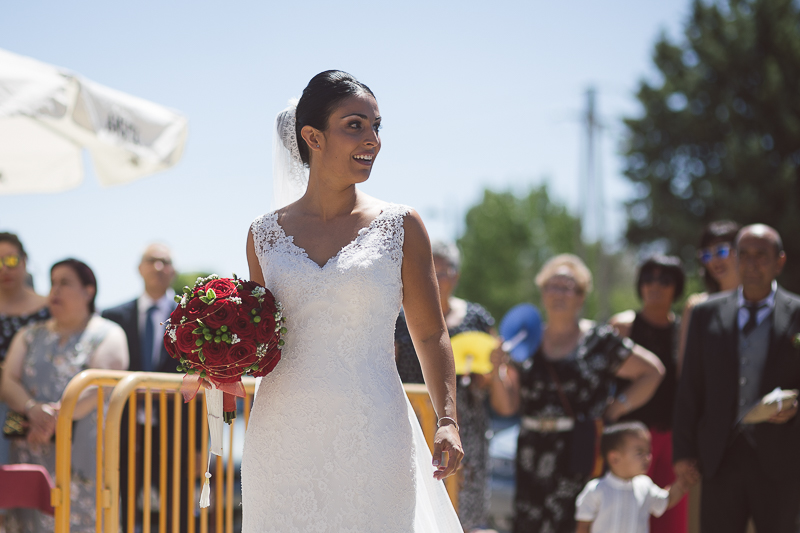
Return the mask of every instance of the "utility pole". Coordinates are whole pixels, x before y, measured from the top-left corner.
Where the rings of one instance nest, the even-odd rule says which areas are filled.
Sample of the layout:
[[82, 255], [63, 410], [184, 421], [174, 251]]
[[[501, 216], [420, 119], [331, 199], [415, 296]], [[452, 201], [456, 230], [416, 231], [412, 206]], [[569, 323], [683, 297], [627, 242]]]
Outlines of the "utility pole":
[[[597, 270], [594, 274], [596, 288], [598, 296], [598, 309], [597, 318], [601, 320], [609, 319], [609, 267], [604, 248], [604, 230], [605, 226], [604, 207], [604, 194], [599, 153], [601, 126], [597, 118], [596, 105], [596, 91], [593, 87], [589, 87], [586, 92], [587, 104], [584, 122], [586, 139], [585, 172], [581, 190], [581, 212], [583, 235], [583, 239], [588, 242], [594, 239], [597, 244]], [[593, 226], [592, 231], [588, 230]]]

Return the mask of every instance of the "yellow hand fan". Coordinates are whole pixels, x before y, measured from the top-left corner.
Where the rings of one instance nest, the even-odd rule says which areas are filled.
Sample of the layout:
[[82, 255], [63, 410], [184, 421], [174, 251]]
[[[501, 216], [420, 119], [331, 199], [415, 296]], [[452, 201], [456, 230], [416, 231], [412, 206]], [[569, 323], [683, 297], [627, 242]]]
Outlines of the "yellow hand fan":
[[467, 375], [471, 373], [478, 374], [487, 374], [491, 372], [493, 368], [490, 358], [491, 353], [498, 345], [498, 340], [490, 335], [480, 331], [467, 331], [456, 335], [451, 338], [451, 341], [457, 375]]

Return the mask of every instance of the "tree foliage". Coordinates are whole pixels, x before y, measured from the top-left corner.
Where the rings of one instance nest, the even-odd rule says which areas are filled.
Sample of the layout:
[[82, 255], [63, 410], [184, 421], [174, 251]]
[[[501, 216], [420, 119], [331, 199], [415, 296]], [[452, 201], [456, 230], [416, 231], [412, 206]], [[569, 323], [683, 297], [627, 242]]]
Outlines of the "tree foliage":
[[[467, 213], [465, 233], [457, 242], [462, 253], [462, 266], [457, 295], [485, 306], [498, 321], [514, 305], [524, 302], [540, 305], [540, 295], [534, 281], [535, 276], [546, 260], [559, 253], [575, 253], [583, 258], [596, 278], [600, 256], [603, 252], [599, 245], [585, 245], [580, 242], [580, 221], [568, 212], [565, 206], [551, 200], [545, 186], [531, 189], [527, 195], [518, 196], [509, 191], [501, 192], [485, 190], [482, 202], [472, 207]], [[610, 289], [611, 312], [636, 305], [633, 283], [632, 261], [622, 261], [623, 253], [605, 257], [610, 268], [606, 283]], [[596, 290], [587, 300], [586, 317], [597, 317], [598, 304]]]
[[211, 273], [197, 271], [193, 272], [180, 272], [176, 274], [176, 276], [171, 285], [172, 289], [178, 294], [182, 294], [184, 286], [193, 287], [198, 277], [206, 277], [212, 274]]
[[793, 0], [727, 0], [711, 4], [695, 0], [685, 32], [685, 41], [677, 45], [663, 35], [655, 47], [654, 61], [664, 80], [657, 84], [643, 81], [637, 94], [645, 115], [625, 120], [629, 135], [626, 150], [626, 176], [636, 185], [636, 197], [628, 203], [627, 239], [634, 244], [664, 240], [674, 252], [681, 252], [686, 258], [697, 244], [702, 227], [710, 221], [727, 218], [746, 224], [761, 222], [775, 227], [783, 236], [789, 260], [781, 282], [791, 290], [800, 291], [800, 239], [796, 236], [800, 225], [800, 28], [800, 10]]

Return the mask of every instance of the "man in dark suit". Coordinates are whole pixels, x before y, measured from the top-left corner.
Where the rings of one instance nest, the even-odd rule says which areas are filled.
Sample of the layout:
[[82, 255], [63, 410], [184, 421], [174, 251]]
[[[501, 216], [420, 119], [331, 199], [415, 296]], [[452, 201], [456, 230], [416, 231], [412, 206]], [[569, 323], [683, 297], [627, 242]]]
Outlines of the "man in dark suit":
[[139, 272], [144, 282], [144, 292], [139, 298], [104, 311], [102, 316], [119, 324], [124, 330], [127, 336], [130, 356], [130, 371], [176, 372], [177, 362], [168, 355], [163, 342], [164, 328], [163, 324], [175, 308], [174, 294], [170, 287], [176, 275], [169, 248], [160, 244], [151, 244], [144, 252], [139, 267]]
[[780, 412], [764, 423], [744, 424], [742, 419], [749, 409], [772, 389], [800, 389], [800, 298], [779, 288], [775, 280], [786, 260], [781, 239], [774, 229], [761, 224], [744, 227], [737, 236], [736, 245], [741, 286], [736, 290], [716, 295], [694, 309], [690, 323], [682, 374], [677, 395], [673, 434], [673, 458], [676, 475], [692, 485], [702, 476], [701, 529], [704, 533], [743, 533], [751, 516], [758, 532], [794, 533], [800, 504], [800, 419], [797, 415], [797, 402], [783, 406]]
[[[144, 282], [144, 293], [136, 299], [116, 307], [105, 310], [102, 316], [119, 324], [124, 330], [127, 336], [130, 358], [130, 371], [168, 372], [177, 372], [177, 363], [166, 351], [163, 340], [165, 322], [175, 308], [174, 293], [170, 286], [176, 275], [169, 248], [162, 244], [150, 244], [143, 253], [139, 266], [139, 272]], [[121, 452], [120, 485], [122, 524], [127, 528], [128, 444], [128, 425], [126, 408], [121, 430]], [[142, 473], [144, 438], [144, 412], [140, 405], [137, 420], [137, 466], [136, 493], [138, 498], [143, 486]], [[154, 398], [152, 442], [153, 458], [152, 479], [153, 491], [158, 489], [158, 466], [161, 459], [159, 452], [159, 433], [158, 406]], [[183, 453], [181, 457], [181, 531], [186, 530], [187, 492], [185, 474], [188, 467], [187, 454]], [[167, 467], [168, 501], [167, 517], [172, 515], [171, 501], [172, 467]], [[171, 452], [173, 444], [172, 407], [169, 412], [167, 451]], [[182, 442], [184, 448], [186, 443], [188, 410], [184, 408], [182, 419]], [[143, 522], [138, 512], [135, 521], [138, 526]], [[170, 460], [169, 455], [164, 460]]]

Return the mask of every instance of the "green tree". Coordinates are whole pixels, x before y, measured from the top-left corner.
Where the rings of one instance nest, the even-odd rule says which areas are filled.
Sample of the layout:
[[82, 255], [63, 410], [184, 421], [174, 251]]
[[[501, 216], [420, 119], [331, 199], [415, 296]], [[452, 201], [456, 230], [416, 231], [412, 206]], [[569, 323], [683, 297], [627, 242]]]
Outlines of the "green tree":
[[[522, 302], [530, 302], [540, 306], [540, 295], [534, 281], [535, 275], [547, 259], [559, 253], [575, 253], [583, 257], [591, 271], [595, 274], [602, 249], [598, 244], [586, 245], [580, 242], [580, 221], [568, 212], [565, 206], [552, 201], [545, 186], [530, 189], [527, 195], [518, 196], [509, 191], [501, 192], [485, 190], [482, 202], [472, 207], [467, 213], [465, 233], [457, 242], [462, 253], [462, 267], [457, 296], [483, 304], [498, 321], [510, 308]], [[636, 305], [632, 269], [633, 261], [622, 261], [623, 253], [606, 257], [610, 266], [606, 282], [611, 289], [609, 298], [612, 312]], [[587, 300], [586, 317], [597, 317], [598, 309], [597, 290]]]
[[789, 261], [781, 282], [791, 290], [800, 291], [800, 183], [800, 34], [800, 6], [791, 0], [723, 0], [713, 3], [695, 0], [682, 43], [673, 43], [663, 35], [655, 46], [654, 61], [663, 79], [657, 83], [642, 81], [637, 96], [644, 110], [643, 117], [624, 120], [628, 131], [625, 174], [636, 186], [636, 197], [628, 203], [628, 241], [635, 244], [662, 240], [689, 260], [704, 224], [725, 217], [746, 224], [759, 222], [771, 225], [783, 235]]

